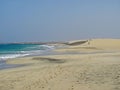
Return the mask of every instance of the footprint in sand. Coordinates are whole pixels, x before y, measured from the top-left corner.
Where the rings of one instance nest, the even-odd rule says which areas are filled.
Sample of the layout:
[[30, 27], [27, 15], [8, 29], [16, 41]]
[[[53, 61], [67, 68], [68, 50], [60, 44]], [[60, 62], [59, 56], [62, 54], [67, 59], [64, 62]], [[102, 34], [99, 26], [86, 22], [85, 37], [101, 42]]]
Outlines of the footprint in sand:
[[72, 84], [71, 88], [67, 89], [70, 90], [74, 90], [74, 86]]

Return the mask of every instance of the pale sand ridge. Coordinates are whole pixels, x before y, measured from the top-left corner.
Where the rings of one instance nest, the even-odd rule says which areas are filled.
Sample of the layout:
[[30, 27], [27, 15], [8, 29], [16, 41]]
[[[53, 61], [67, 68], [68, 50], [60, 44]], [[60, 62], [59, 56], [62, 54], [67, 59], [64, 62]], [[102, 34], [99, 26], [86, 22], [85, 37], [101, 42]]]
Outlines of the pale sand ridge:
[[70, 41], [71, 44], [74, 43], [72, 44], [77, 43], [79, 43], [80, 41], [80, 44], [75, 45], [68, 45], [68, 47], [66, 48], [61, 49], [57, 49], [56, 51], [61, 52], [99, 52], [107, 50], [105, 51], [109, 50], [107, 51], [119, 51], [120, 49], [120, 39], [92, 39], [88, 40], [83, 40], [87, 42], [85, 42], [81, 44], [81, 43], [81, 41], [76, 40], [78, 41]]

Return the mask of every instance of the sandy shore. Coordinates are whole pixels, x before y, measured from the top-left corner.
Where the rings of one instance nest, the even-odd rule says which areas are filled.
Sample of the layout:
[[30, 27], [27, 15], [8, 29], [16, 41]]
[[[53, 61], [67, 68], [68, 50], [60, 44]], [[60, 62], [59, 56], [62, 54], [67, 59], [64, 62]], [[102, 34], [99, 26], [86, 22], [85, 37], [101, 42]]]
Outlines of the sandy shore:
[[[41, 56], [29, 57], [19, 58], [7, 61], [8, 64], [25, 64], [26, 66], [15, 68], [10, 69], [0, 70], [0, 90], [120, 90], [120, 40], [116, 39], [95, 39], [93, 40], [89, 40], [83, 44], [71, 45], [66, 46], [63, 48], [56, 49], [55, 51], [61, 53], [69, 53], [67, 54], [54, 55], [46, 56]], [[75, 41], [78, 42], [80, 41]]]

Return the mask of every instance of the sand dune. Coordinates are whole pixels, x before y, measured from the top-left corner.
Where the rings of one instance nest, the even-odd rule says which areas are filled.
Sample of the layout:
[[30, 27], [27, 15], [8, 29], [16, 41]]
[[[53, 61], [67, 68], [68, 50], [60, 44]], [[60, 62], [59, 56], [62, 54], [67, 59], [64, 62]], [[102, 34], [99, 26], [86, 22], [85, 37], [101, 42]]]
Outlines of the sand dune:
[[89, 41], [87, 40], [79, 40], [75, 41], [71, 41], [65, 44], [68, 45], [72, 45], [72, 46], [76, 45], [80, 45], [85, 43]]
[[92, 39], [94, 40], [90, 40], [90, 45], [96, 47], [106, 49], [120, 49], [120, 39]]
[[[119, 40], [111, 39], [92, 39], [94, 40], [90, 40], [88, 44], [86, 43], [79, 45], [74, 46], [68, 45], [69, 46], [63, 49], [62, 47], [61, 51], [65, 49], [68, 54], [53, 55], [45, 56], [39, 56], [29, 57], [19, 58], [7, 61], [8, 64], [27, 64], [27, 66], [17, 68], [2, 70], [0, 70], [0, 90], [120, 90], [120, 49], [119, 51], [120, 46], [120, 42]], [[102, 49], [102, 52], [96, 53], [97, 52], [91, 53], [87, 53], [81, 54], [79, 53], [75, 54], [71, 54], [70, 51], [77, 52], [83, 49], [85, 49], [82, 51], [101, 51]], [[106, 50], [110, 50], [110, 52], [106, 52]], [[111, 51], [111, 49], [113, 50], [115, 51]]]
[[120, 48], [120, 39], [89, 39], [91, 40], [87, 40], [81, 43], [81, 41], [76, 40], [78, 41], [70, 41], [71, 45], [70, 43], [67, 48], [58, 49], [55, 51], [62, 52], [101, 52], [106, 50], [106, 51], [110, 50], [108, 51], [114, 51], [118, 50], [119, 52]]
[[[70, 44], [69, 45], [76, 45], [76, 46], [79, 46], [80, 45], [81, 46], [81, 45], [84, 46], [84, 45], [90, 45], [91, 47], [96, 47], [96, 48], [99, 47], [99, 48], [120, 48], [120, 39], [90, 39], [90, 40], [82, 40], [82, 41], [77, 40], [77, 41], [71, 41], [69, 42]], [[83, 44], [83, 45], [82, 44]]]

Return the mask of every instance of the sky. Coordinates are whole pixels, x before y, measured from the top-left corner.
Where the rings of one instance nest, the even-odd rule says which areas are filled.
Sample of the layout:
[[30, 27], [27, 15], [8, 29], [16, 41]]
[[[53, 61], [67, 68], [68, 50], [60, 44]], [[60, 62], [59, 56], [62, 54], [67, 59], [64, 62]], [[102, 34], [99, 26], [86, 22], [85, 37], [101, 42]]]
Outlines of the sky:
[[81, 39], [102, 38], [120, 38], [120, 0], [0, 0], [0, 43], [5, 42], [25, 42], [52, 41], [60, 41], [75, 40]]

